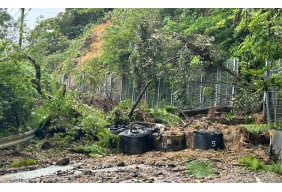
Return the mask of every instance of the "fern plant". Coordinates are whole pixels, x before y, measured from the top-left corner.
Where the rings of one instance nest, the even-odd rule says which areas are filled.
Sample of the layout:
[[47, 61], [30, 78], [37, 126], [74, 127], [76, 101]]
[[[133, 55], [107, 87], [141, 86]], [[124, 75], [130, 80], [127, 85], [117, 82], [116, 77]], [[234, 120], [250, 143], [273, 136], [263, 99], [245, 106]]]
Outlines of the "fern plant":
[[[170, 109], [172, 108], [162, 107], [164, 108], [150, 109], [149, 114], [150, 117], [154, 119], [155, 119], [156, 122], [160, 123], [164, 123], [170, 125], [170, 126], [173, 125], [181, 124], [182, 122], [181, 118], [178, 115], [174, 114], [175, 112], [175, 110]], [[172, 113], [171, 113], [167, 111], [171, 111]]]
[[249, 169], [255, 171], [261, 170], [273, 172], [278, 174], [282, 175], [282, 167], [281, 163], [274, 163], [273, 161], [271, 165], [267, 165], [262, 162], [260, 162], [257, 158], [253, 157], [246, 157], [239, 160], [239, 164], [240, 164], [247, 167]]
[[213, 167], [211, 163], [212, 162], [199, 160], [195, 160], [190, 162], [186, 165], [186, 168], [185, 173], [191, 175], [192, 175], [197, 178], [200, 178], [211, 177], [215, 175], [215, 172]]
[[100, 146], [96, 144], [92, 144], [94, 145], [77, 146], [74, 147], [74, 149], [88, 154], [92, 157], [102, 157], [106, 155], [109, 151], [108, 149]]

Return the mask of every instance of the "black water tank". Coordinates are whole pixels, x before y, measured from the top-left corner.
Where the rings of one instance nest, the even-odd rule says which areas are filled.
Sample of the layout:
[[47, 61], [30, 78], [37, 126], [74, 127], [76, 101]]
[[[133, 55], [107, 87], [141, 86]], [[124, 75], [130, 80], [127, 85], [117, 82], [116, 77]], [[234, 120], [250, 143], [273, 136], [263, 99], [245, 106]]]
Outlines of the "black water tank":
[[193, 131], [193, 148], [196, 149], [201, 149], [205, 150], [212, 149], [218, 150], [216, 149], [224, 149], [224, 144], [223, 135], [222, 133], [218, 131], [204, 130], [200, 130], [198, 131]]
[[153, 144], [151, 135], [151, 131], [148, 129], [136, 129], [138, 130], [130, 129], [132, 130], [127, 130], [122, 132], [119, 134], [120, 140], [120, 150], [122, 153], [130, 155], [135, 154], [140, 154], [145, 152], [150, 151], [153, 149]]

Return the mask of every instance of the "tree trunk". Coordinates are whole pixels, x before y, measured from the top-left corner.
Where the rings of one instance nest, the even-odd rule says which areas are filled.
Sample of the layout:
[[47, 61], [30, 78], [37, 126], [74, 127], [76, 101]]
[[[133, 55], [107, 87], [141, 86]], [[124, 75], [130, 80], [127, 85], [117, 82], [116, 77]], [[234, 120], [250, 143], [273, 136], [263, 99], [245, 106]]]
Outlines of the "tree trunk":
[[138, 98], [132, 108], [128, 116], [130, 120], [132, 118], [133, 114], [134, 111], [137, 106], [141, 100], [142, 97], [149, 85], [151, 81], [149, 81], [144, 88], [140, 94]]
[[42, 95], [41, 82], [40, 84], [41, 76], [41, 70], [40, 66], [36, 61], [35, 59], [28, 55], [29, 56], [27, 56], [29, 60], [30, 60], [33, 65], [35, 69], [36, 75], [36, 79], [33, 79], [32, 83], [34, 84], [36, 89], [38, 92], [38, 93]]

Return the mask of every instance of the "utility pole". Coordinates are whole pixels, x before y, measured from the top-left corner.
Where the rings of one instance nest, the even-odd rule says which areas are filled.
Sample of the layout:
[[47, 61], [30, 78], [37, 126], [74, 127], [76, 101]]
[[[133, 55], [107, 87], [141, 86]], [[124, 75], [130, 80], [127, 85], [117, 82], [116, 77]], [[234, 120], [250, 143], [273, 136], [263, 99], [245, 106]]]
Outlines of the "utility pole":
[[21, 49], [22, 46], [23, 34], [24, 20], [24, 14], [25, 8], [21, 8], [21, 14], [20, 21], [19, 36], [19, 45]]

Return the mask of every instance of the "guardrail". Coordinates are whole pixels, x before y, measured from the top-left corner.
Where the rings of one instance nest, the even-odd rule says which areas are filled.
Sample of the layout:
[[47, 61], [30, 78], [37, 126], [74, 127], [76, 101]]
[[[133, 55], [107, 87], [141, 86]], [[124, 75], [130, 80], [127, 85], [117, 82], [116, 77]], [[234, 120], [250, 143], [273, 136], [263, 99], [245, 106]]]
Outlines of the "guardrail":
[[31, 130], [33, 131], [29, 131], [18, 135], [9, 136], [9, 137], [0, 138], [0, 149], [3, 149], [9, 147], [26, 142], [35, 136], [35, 131], [37, 130]]

